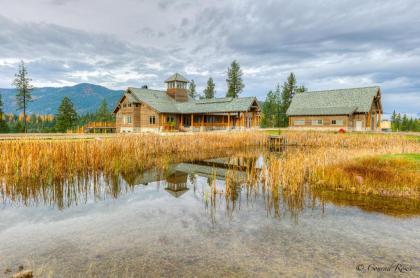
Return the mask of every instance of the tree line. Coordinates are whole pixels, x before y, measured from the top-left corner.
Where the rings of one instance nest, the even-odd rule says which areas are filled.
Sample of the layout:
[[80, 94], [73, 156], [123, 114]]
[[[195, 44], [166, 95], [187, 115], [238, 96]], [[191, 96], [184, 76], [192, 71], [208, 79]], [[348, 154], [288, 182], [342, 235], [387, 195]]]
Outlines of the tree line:
[[6, 116], [3, 111], [3, 103], [1, 94], [0, 96], [0, 133], [10, 133], [45, 132], [65, 132], [78, 126], [82, 126], [92, 121], [103, 122], [116, 120], [105, 99], [101, 103], [95, 113], [89, 113], [82, 115], [78, 115], [73, 103], [68, 97], [64, 97], [59, 106], [55, 117], [47, 117], [35, 114], [27, 115], [28, 107], [29, 103], [33, 101], [31, 93], [32, 89], [31, 80], [28, 76], [28, 72], [23, 60], [19, 66], [18, 73], [15, 74], [15, 78], [12, 84], [16, 89], [16, 98], [17, 110], [22, 112], [22, 116], [16, 115], [12, 115]]
[[394, 110], [391, 116], [391, 127], [392, 131], [409, 131], [420, 132], [420, 119], [412, 118], [413, 117], [408, 118], [408, 117], [405, 113], [402, 117], [400, 113], [397, 114]]

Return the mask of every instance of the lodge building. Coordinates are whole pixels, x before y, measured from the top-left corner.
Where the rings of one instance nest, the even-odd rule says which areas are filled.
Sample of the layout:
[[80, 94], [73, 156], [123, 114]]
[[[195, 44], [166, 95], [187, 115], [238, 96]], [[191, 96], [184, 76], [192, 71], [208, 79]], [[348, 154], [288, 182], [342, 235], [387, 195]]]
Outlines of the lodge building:
[[116, 114], [116, 132], [156, 132], [173, 130], [174, 131], [196, 131], [226, 129], [247, 129], [258, 127], [260, 122], [260, 107], [255, 97], [202, 99], [198, 100], [191, 98], [188, 93], [187, 86], [189, 82], [186, 78], [177, 73], [165, 80], [167, 91], [153, 90], [145, 88], [128, 88], [119, 101], [113, 112]]
[[357, 131], [371, 131], [380, 130], [381, 116], [382, 112], [381, 95], [381, 91], [379, 87], [366, 87], [362, 88], [356, 88], [321, 91], [298, 93], [294, 96], [287, 112], [289, 119], [289, 127], [293, 129], [322, 129]]

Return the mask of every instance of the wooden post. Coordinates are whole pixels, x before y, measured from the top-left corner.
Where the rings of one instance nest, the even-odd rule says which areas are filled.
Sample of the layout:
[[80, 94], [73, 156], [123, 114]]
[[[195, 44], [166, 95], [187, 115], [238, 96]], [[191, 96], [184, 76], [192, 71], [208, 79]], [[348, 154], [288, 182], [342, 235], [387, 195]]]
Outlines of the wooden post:
[[194, 117], [192, 113], [191, 115], [191, 128], [193, 128], [194, 124]]
[[381, 111], [379, 111], [378, 116], [378, 120], [379, 128], [381, 131]]
[[366, 128], [369, 127], [370, 123], [370, 112], [368, 112], [366, 118], [366, 125], [365, 126]]
[[252, 125], [251, 125], [253, 129], [255, 126], [255, 113], [253, 110], [252, 115]]
[[242, 127], [245, 128], [245, 114], [243, 111], [242, 116]]
[[180, 127], [183, 127], [183, 116], [181, 113], [180, 118], [181, 116], [180, 123]]
[[230, 125], [230, 113], [228, 113], [228, 120], [227, 125], [227, 129], [229, 129]]
[[204, 123], [204, 115], [201, 115], [201, 127], [203, 127]]

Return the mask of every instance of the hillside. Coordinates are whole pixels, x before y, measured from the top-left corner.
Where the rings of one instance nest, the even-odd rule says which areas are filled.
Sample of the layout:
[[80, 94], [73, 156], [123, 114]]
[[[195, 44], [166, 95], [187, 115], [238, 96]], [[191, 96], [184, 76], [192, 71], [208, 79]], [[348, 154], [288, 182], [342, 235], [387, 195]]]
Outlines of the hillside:
[[[102, 86], [86, 83], [82, 83], [74, 86], [58, 87], [51, 87], [35, 88], [32, 92], [33, 101], [29, 104], [28, 113], [47, 114], [56, 114], [58, 106], [59, 106], [62, 99], [66, 96], [70, 98], [74, 104], [76, 109], [79, 114], [96, 111], [96, 110], [103, 99], [106, 99], [111, 110], [120, 97], [123, 91], [117, 90], [112, 90]], [[4, 108], [3, 109], [5, 113], [19, 113], [16, 110], [16, 102], [15, 97], [16, 93], [15, 89], [0, 89], [0, 93], [2, 96]]]

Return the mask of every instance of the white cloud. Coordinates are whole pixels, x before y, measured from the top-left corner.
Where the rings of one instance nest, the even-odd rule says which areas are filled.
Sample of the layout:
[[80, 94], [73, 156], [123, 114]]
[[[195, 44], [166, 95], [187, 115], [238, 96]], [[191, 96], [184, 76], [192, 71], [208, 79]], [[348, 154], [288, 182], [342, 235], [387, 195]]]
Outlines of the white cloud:
[[[244, 95], [255, 95], [263, 99], [267, 91], [282, 83], [290, 72], [295, 72], [299, 82], [314, 90], [335, 88], [380, 85], [383, 90], [386, 110], [407, 110], [418, 113], [420, 85], [420, 6], [416, 0], [395, 1], [363, 0], [335, 1], [331, 0], [297, 1], [250, 1], [202, 0], [199, 5], [195, 0], [168, 1], [98, 0], [84, 1], [72, 0], [16, 1], [0, 0], [0, 87], [9, 87], [18, 63], [22, 58], [27, 62], [32, 78], [37, 85], [58, 84], [72, 84], [80, 82], [92, 82], [114, 88], [147, 84], [152, 87], [161, 88], [166, 77], [174, 72], [182, 72], [197, 82], [197, 88], [203, 88], [208, 77], [212, 76], [216, 83], [217, 96], [223, 96], [226, 89], [226, 71], [232, 60], [237, 59], [242, 67], [246, 84]], [[399, 94], [404, 95], [401, 99], [394, 100]]]

